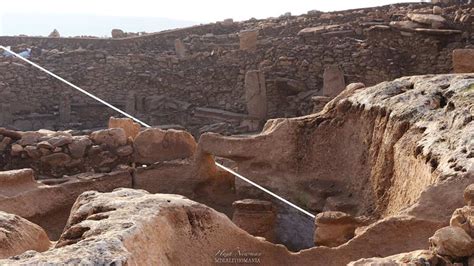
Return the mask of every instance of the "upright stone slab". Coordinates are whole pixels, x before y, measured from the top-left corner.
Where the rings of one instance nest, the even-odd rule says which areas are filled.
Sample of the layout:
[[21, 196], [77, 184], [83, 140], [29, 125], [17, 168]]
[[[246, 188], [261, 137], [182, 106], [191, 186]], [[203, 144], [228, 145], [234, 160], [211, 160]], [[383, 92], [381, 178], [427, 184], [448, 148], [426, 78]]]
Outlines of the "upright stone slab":
[[14, 104], [13, 107], [11, 103], [17, 103], [15, 95], [4, 83], [0, 82], [0, 127], [2, 126], [9, 125], [13, 124], [13, 116], [14, 110], [12, 109], [16, 109], [18, 108], [18, 104]]
[[186, 50], [185, 45], [181, 39], [176, 39], [174, 43], [175, 45], [175, 51], [179, 59], [180, 58], [184, 58], [186, 55]]
[[145, 111], [145, 106], [144, 104], [146, 97], [142, 95], [138, 95], [135, 97], [136, 111], [138, 113], [144, 113]]
[[260, 71], [256, 70], [246, 72], [245, 81], [245, 95], [247, 107], [248, 114], [252, 117], [260, 119], [266, 119], [267, 115], [267, 98], [264, 74]]
[[232, 18], [229, 18], [224, 20], [220, 23], [225, 26], [230, 26], [234, 24], [234, 22]]
[[61, 97], [59, 106], [59, 110], [60, 122], [63, 123], [69, 123], [71, 119], [71, 99], [70, 94], [66, 93], [65, 93], [61, 95]]
[[344, 74], [339, 66], [335, 65], [326, 68], [323, 75], [323, 96], [327, 96], [332, 98], [336, 96], [345, 89], [345, 85]]
[[253, 51], [256, 50], [257, 46], [258, 30], [244, 30], [246, 31], [242, 31], [239, 33], [240, 45], [240, 49], [243, 50]]
[[0, 112], [1, 110], [0, 119], [0, 126], [7, 125], [11, 125], [13, 122], [13, 118], [12, 114], [11, 105], [10, 103], [0, 103]]
[[271, 202], [267, 201], [251, 199], [245, 199], [236, 201], [232, 204], [234, 209], [233, 217], [232, 220], [237, 226], [246, 231], [250, 234], [256, 236], [264, 237], [268, 241], [273, 242], [275, 239], [275, 230], [276, 212]]
[[136, 93], [132, 91], [129, 91], [127, 95], [125, 106], [125, 108], [126, 112], [132, 115], [135, 115], [136, 113]]
[[455, 49], [452, 54], [453, 65], [453, 69], [455, 73], [470, 73], [474, 72], [474, 49]]

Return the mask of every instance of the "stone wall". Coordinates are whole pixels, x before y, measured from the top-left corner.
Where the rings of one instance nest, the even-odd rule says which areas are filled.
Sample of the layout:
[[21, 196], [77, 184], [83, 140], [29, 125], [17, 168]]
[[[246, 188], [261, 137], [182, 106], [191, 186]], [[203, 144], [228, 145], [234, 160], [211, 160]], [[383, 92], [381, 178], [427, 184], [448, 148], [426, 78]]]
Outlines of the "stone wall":
[[140, 127], [128, 119], [112, 120], [121, 122], [119, 124], [115, 123], [113, 128], [95, 131], [86, 135], [74, 135], [70, 132], [42, 130], [22, 132], [0, 128], [0, 170], [8, 170], [26, 168], [34, 169], [40, 179], [49, 178], [55, 178], [87, 172], [107, 173], [113, 170], [119, 170], [132, 164], [151, 164], [158, 162], [192, 158], [197, 145], [193, 137], [187, 132], [175, 130], [148, 129], [140, 132]]
[[59, 38], [39, 37], [17, 36], [0, 36], [0, 43], [5, 46], [15, 46], [19, 44], [27, 44], [25, 45], [40, 47], [44, 49], [72, 50], [80, 48], [94, 50], [105, 50], [114, 53], [126, 53], [146, 50], [147, 51], [160, 52], [165, 51], [173, 47], [175, 39], [188, 37], [194, 35], [200, 36], [205, 34], [212, 33], [217, 35], [222, 34], [229, 34], [239, 30], [238, 24], [211, 23], [213, 24], [201, 25], [180, 29], [169, 30], [138, 37], [134, 37], [115, 39], [91, 38]]
[[[222, 133], [241, 133], [255, 130], [263, 122], [249, 114], [245, 78], [247, 72], [258, 70], [263, 74], [266, 92], [266, 118], [287, 117], [307, 114], [313, 109], [311, 97], [323, 95], [324, 75], [325, 69], [337, 67], [343, 72], [345, 83], [360, 82], [370, 85], [402, 76], [433, 73], [448, 73], [452, 71], [452, 50], [460, 48], [469, 48], [473, 38], [473, 25], [469, 16], [470, 6], [444, 6], [441, 10], [444, 22], [439, 29], [431, 24], [420, 24], [408, 13], [431, 14], [435, 12], [431, 4], [399, 4], [372, 9], [362, 9], [330, 13], [310, 12], [306, 15], [203, 25], [137, 37], [118, 39], [45, 38], [35, 37], [0, 37], [0, 43], [13, 46], [18, 52], [27, 47], [33, 48], [32, 60], [90, 92], [135, 115], [150, 124], [171, 127], [184, 127], [196, 135], [206, 131], [216, 131]], [[107, 108], [76, 92], [67, 86], [18, 60], [0, 57], [0, 104], [3, 110], [0, 125], [8, 125], [22, 130], [76, 128], [81, 129], [105, 126], [108, 117], [114, 113]]]

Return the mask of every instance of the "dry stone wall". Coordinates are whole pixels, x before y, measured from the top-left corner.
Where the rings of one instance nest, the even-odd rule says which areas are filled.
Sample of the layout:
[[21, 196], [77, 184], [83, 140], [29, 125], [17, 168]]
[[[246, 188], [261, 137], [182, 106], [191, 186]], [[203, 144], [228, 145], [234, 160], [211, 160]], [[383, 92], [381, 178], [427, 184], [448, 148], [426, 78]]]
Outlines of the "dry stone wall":
[[87, 172], [105, 173], [125, 168], [133, 163], [148, 164], [179, 159], [192, 158], [196, 149], [196, 143], [193, 137], [187, 132], [176, 130], [149, 129], [139, 132], [140, 128], [129, 119], [117, 119], [111, 118], [110, 123], [113, 128], [95, 131], [88, 135], [73, 135], [69, 132], [63, 131], [58, 132], [45, 130], [24, 132], [7, 130], [0, 127], [0, 170], [6, 170], [26, 168], [33, 168], [40, 178], [46, 178], [59, 177]]

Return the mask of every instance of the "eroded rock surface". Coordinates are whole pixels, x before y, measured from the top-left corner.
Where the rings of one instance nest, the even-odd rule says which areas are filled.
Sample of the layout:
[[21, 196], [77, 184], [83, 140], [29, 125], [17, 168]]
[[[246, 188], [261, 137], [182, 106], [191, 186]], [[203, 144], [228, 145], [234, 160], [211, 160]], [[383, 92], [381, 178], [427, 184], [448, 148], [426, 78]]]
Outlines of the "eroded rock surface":
[[[390, 255], [401, 249], [385, 244], [390, 241], [408, 249], [420, 244], [410, 242], [409, 233], [428, 226], [425, 221], [415, 221], [412, 217], [398, 218], [368, 226], [365, 233], [358, 235], [349, 242], [336, 248], [318, 247], [305, 250], [298, 253], [291, 253], [283, 245], [275, 245], [250, 235], [237, 227], [225, 216], [203, 205], [196, 203], [178, 195], [150, 194], [142, 190], [118, 189], [110, 193], [86, 192], [81, 195], [74, 204], [65, 229], [55, 247], [43, 253], [27, 252], [10, 260], [2, 260], [0, 264], [16, 263], [21, 264], [39, 264], [48, 262], [53, 265], [62, 264], [108, 264], [114, 262], [118, 264], [189, 265], [197, 262], [206, 265], [225, 260], [242, 258], [256, 260], [265, 265], [341, 265], [360, 258], [377, 254]], [[242, 252], [248, 255], [241, 256]], [[412, 219], [411, 223], [405, 222]]]
[[6, 171], [0, 172], [0, 210], [21, 216], [42, 226], [48, 233], [51, 239], [57, 239], [61, 233], [71, 207], [78, 196], [85, 191], [94, 190], [106, 192], [121, 187], [132, 187], [132, 177], [128, 171], [119, 171], [106, 174], [95, 173], [86, 173], [64, 178], [43, 180], [40, 182], [34, 180], [33, 170], [29, 169]]
[[[37, 264], [46, 263], [54, 265], [61, 264], [107, 264], [111, 263], [133, 265], [191, 265], [197, 261], [201, 264], [213, 264], [217, 258], [225, 258], [225, 253], [243, 251], [258, 253], [254, 258], [276, 265], [284, 265], [291, 257], [283, 246], [275, 246], [267, 242], [254, 238], [238, 228], [225, 216], [203, 205], [191, 201], [179, 195], [151, 194], [141, 190], [119, 189], [109, 193], [87, 192], [81, 195], [74, 205], [65, 230], [55, 248], [42, 253], [28, 252], [11, 260], [2, 260], [0, 264], [10, 263], [29, 264]], [[276, 254], [282, 254], [280, 258], [271, 255]]]
[[472, 191], [473, 183], [465, 189], [464, 195], [468, 197], [464, 200], [469, 205], [455, 211], [451, 219], [451, 225], [442, 228], [436, 231], [433, 236], [429, 238], [430, 246], [430, 250], [419, 250], [390, 256], [383, 258], [366, 258], [351, 262], [349, 265], [398, 265], [402, 264], [419, 265], [456, 265], [456, 263], [467, 265], [471, 265], [474, 260], [474, 241], [471, 234], [470, 227], [474, 218], [473, 208], [470, 204], [470, 195]]
[[[427, 239], [439, 228], [447, 224], [453, 211], [463, 205], [462, 192], [467, 185], [474, 182], [472, 150], [472, 140], [474, 135], [473, 120], [474, 75], [439, 75], [406, 77], [367, 88], [360, 84], [352, 84], [328, 104], [321, 113], [298, 118], [269, 120], [261, 134], [244, 137], [226, 137], [209, 133], [200, 137], [199, 147], [202, 152], [234, 160], [240, 172], [266, 187], [299, 203], [314, 212], [329, 211], [342, 211], [355, 216], [363, 215], [379, 221], [346, 244], [355, 250], [363, 234], [384, 228], [395, 233], [403, 228], [405, 235], [384, 244], [385, 248], [394, 251], [401, 248], [400, 240], [404, 238], [414, 249], [402, 248], [403, 252], [425, 248]], [[390, 224], [396, 221], [400, 227], [391, 229]], [[388, 235], [388, 231], [382, 230], [380, 235]]]

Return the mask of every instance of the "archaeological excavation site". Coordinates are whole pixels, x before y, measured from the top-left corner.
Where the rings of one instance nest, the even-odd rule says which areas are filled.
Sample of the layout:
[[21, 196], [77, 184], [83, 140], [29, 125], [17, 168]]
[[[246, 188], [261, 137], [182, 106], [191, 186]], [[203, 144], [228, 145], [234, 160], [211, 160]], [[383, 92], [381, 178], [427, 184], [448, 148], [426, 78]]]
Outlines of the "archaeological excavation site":
[[312, 10], [298, 16], [287, 13], [268, 18], [239, 21], [232, 19], [151, 33], [135, 33], [111, 28], [111, 37], [65, 37], [56, 29], [48, 36], [0, 36], [0, 265], [329, 265], [441, 265], [474, 266], [474, 5], [473, 1], [434, 0], [328, 12]]

